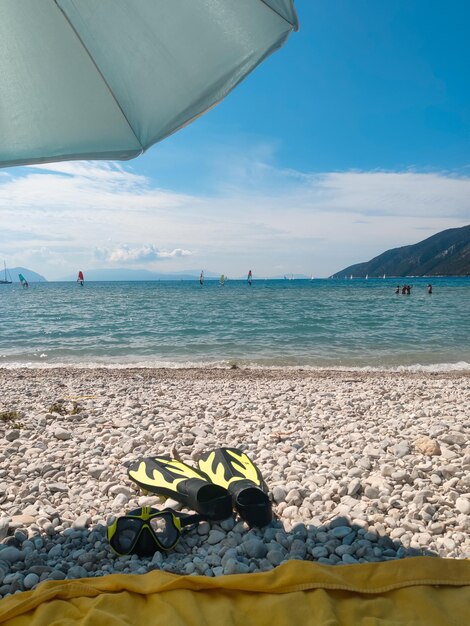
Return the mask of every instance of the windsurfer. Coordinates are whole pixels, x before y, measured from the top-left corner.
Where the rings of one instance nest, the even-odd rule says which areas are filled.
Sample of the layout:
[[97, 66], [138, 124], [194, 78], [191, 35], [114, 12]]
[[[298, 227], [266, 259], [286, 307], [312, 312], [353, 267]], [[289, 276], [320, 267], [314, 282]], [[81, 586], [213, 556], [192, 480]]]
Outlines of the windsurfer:
[[28, 282], [27, 281], [21, 273], [19, 275], [19, 279], [21, 284], [23, 288], [28, 288], [29, 286]]

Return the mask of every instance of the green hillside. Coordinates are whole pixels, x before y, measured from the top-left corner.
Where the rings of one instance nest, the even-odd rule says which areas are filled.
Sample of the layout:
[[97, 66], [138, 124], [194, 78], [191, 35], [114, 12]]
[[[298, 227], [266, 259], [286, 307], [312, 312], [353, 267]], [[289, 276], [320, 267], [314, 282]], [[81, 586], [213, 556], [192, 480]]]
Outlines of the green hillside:
[[400, 277], [409, 276], [465, 276], [470, 275], [470, 224], [461, 228], [449, 229], [436, 234], [418, 243], [389, 250], [368, 261], [347, 267], [334, 274], [333, 278], [342, 278], [346, 275], [356, 277], [380, 277], [384, 275]]

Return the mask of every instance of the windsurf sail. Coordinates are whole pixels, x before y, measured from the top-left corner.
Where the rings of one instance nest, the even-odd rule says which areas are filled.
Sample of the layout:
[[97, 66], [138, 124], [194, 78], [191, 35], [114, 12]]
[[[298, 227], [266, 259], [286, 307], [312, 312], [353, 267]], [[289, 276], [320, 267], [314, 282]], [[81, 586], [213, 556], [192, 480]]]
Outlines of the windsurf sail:
[[77, 282], [81, 284], [83, 287], [84, 281], [84, 276], [82, 271], [79, 271], [78, 274]]
[[248, 275], [247, 280], [249, 285], [251, 286], [252, 282], [252, 273], [251, 268], [248, 273]]
[[204, 273], [202, 269], [199, 280], [201, 287], [204, 283]]
[[220, 285], [224, 285], [225, 281], [225, 277], [223, 273], [220, 277]]
[[19, 279], [21, 284], [23, 287], [24, 288], [28, 288], [29, 286], [28, 282], [27, 281], [21, 273], [19, 275]]

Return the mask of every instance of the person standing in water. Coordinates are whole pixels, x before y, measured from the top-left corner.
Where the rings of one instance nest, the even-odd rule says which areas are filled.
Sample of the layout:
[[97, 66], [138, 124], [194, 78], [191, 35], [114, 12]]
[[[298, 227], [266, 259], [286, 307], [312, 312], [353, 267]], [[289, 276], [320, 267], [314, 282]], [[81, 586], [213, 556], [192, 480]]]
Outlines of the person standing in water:
[[428, 294], [432, 294], [433, 293], [432, 290], [432, 285], [430, 284], [428, 284], [427, 288], [427, 292]]

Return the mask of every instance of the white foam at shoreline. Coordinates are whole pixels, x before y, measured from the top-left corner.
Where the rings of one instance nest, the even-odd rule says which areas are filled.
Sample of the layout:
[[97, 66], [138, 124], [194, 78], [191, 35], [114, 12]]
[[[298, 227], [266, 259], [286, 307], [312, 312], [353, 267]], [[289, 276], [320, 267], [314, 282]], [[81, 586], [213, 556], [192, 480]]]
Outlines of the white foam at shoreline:
[[235, 366], [240, 369], [247, 370], [270, 370], [294, 372], [298, 370], [316, 372], [332, 371], [345, 372], [380, 372], [389, 373], [412, 372], [436, 373], [457, 372], [470, 372], [470, 363], [463, 361], [452, 363], [416, 364], [408, 365], [358, 366], [323, 365], [319, 366], [299, 364], [295, 365], [274, 365], [251, 363], [233, 360], [227, 361], [195, 362], [188, 361], [184, 362], [155, 361], [117, 362], [112, 362], [106, 361], [66, 362], [49, 363], [41, 362], [10, 362], [0, 363], [0, 369], [13, 370], [23, 369], [40, 370], [52, 370], [65, 368], [72, 369], [104, 369], [117, 370], [140, 369], [193, 369], [197, 370], [218, 369], [231, 369]]

